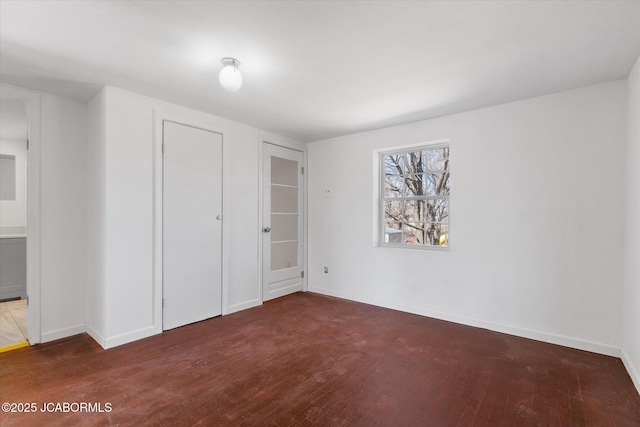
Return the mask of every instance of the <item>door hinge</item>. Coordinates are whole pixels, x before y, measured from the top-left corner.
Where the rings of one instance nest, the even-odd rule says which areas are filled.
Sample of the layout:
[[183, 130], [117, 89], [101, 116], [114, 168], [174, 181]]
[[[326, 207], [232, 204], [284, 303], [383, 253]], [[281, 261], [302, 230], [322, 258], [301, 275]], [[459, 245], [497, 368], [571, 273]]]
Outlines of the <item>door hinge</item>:
[[29, 150], [30, 146], [30, 142], [28, 138], [27, 140], [27, 150]]
[[161, 148], [162, 153], [164, 154], [165, 152], [165, 145], [166, 144], [162, 143]]
[[162, 298], [162, 306], [164, 309], [165, 305], [165, 300], [166, 299]]
[[304, 167], [301, 167], [301, 174], [304, 174], [305, 170], [304, 172]]
[[304, 278], [304, 271], [301, 271], [301, 278]]

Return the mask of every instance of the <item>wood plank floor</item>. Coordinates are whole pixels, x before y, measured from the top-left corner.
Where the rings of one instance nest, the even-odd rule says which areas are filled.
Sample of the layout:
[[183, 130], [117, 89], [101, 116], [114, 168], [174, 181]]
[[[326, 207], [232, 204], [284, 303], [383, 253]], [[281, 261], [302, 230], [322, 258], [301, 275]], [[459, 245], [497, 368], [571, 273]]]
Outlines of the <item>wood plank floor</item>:
[[[88, 425], [122, 425], [295, 426], [299, 425], [348, 426], [640, 426], [640, 397], [619, 359], [310, 293], [300, 293], [245, 311], [183, 327], [147, 339], [104, 351], [87, 334], [0, 354], [0, 402], [36, 403], [37, 413], [0, 413], [1, 426]], [[110, 413], [40, 412], [46, 402], [90, 403], [111, 404]]]

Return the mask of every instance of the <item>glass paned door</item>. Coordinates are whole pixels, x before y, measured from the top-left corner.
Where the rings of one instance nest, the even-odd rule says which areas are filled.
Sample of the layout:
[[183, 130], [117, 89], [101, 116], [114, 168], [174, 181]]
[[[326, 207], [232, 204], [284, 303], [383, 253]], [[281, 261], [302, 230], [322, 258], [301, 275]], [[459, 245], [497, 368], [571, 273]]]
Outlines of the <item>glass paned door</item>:
[[303, 153], [298, 151], [265, 143], [264, 148], [263, 225], [263, 301], [291, 293], [302, 289], [301, 270], [303, 251], [302, 226], [303, 222], [302, 211], [303, 192], [302, 167]]

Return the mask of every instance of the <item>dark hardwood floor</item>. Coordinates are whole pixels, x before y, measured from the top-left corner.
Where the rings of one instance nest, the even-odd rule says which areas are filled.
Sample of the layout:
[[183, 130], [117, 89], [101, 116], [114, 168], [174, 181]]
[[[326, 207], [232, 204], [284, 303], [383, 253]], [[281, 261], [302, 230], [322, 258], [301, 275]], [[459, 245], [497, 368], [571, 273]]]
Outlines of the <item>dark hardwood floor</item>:
[[[0, 402], [36, 403], [36, 413], [0, 413], [0, 425], [48, 426], [53, 425], [130, 425], [285, 426], [296, 425], [351, 426], [640, 426], [640, 397], [619, 359], [310, 293], [301, 293], [270, 302], [260, 307], [194, 324], [105, 351], [85, 334], [49, 343], [0, 354]], [[105, 412], [41, 412], [42, 405], [48, 403], [75, 403], [66, 409], [78, 411], [80, 402], [99, 403]]]

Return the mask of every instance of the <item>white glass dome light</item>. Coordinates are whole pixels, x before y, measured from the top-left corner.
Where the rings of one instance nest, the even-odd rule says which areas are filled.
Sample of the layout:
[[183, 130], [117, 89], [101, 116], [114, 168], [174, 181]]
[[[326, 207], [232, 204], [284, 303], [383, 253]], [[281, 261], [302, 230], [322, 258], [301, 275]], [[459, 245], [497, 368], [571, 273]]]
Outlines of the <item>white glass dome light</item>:
[[221, 60], [223, 67], [219, 75], [219, 80], [222, 87], [229, 91], [235, 91], [239, 89], [242, 85], [243, 79], [241, 74], [239, 70], [240, 62], [234, 58], [226, 57]]

